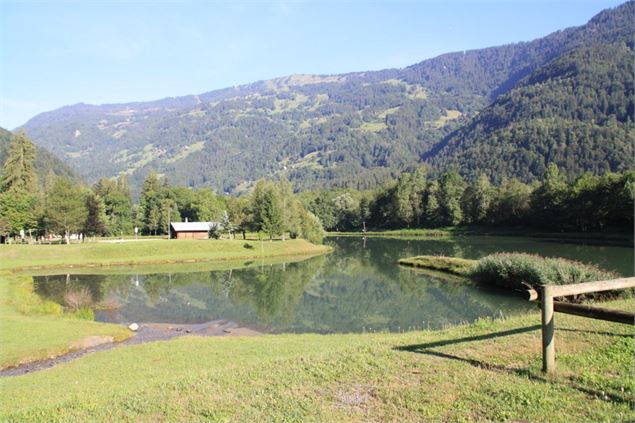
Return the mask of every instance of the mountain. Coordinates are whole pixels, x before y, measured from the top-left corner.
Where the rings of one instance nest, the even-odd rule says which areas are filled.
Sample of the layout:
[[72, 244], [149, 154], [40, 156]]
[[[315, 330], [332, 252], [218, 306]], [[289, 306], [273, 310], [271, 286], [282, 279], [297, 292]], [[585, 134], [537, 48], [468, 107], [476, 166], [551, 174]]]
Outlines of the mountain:
[[[437, 170], [457, 169], [462, 174], [473, 177], [484, 172], [495, 182], [505, 177], [516, 177], [528, 181], [542, 177], [549, 163], [555, 163], [568, 173], [576, 175], [588, 171], [599, 174], [609, 171], [625, 171], [634, 167], [635, 126], [633, 120], [635, 115], [634, 94], [635, 57], [633, 53], [634, 34], [626, 32], [612, 35], [610, 43], [596, 40], [592, 40], [559, 56], [521, 80], [508, 92], [500, 96], [467, 124], [448, 136], [424, 157]], [[589, 23], [601, 28], [610, 16], [600, 15]]]
[[81, 103], [38, 115], [23, 125], [31, 139], [63, 158], [91, 182], [101, 177], [127, 173], [132, 184], [138, 186], [151, 168], [167, 176], [172, 183], [194, 186], [210, 186], [227, 191], [241, 191], [261, 177], [286, 175], [298, 189], [313, 187], [333, 187], [372, 188], [425, 161], [436, 170], [457, 169], [469, 176], [485, 171], [496, 176], [516, 176], [528, 182], [540, 176], [547, 163], [555, 160], [569, 176], [585, 171], [619, 170], [632, 167], [633, 90], [632, 73], [635, 1], [600, 13], [585, 25], [560, 31], [533, 41], [439, 56], [406, 68], [325, 76], [295, 75], [195, 95], [144, 102], [95, 106]]
[[[67, 165], [54, 155], [42, 147], [36, 146], [36, 153], [34, 165], [40, 184], [43, 184], [47, 175], [51, 171], [56, 175], [66, 177], [72, 179], [79, 179], [76, 173]], [[4, 128], [0, 128], [0, 174], [1, 172], [1, 168], [7, 157], [9, 149], [9, 145], [14, 135], [14, 134]]]

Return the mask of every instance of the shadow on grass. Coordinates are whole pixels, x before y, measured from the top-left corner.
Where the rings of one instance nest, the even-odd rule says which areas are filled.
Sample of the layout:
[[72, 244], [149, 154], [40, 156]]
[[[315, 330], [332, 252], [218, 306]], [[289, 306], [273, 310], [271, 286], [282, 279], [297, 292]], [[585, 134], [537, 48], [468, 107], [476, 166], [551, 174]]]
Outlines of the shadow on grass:
[[555, 332], [560, 331], [579, 333], [582, 333], [600, 335], [616, 337], [625, 337], [629, 338], [635, 336], [635, 331], [629, 334], [621, 333], [616, 333], [604, 331], [597, 331], [581, 329], [573, 328], [557, 327]]
[[[544, 383], [561, 383], [569, 387], [592, 397], [614, 402], [623, 403], [627, 403], [631, 400], [619, 395], [603, 391], [598, 391], [578, 385], [571, 377], [566, 379], [571, 383], [561, 382], [554, 379], [545, 377], [542, 373], [538, 373], [528, 368], [507, 367], [502, 365], [487, 362], [472, 358], [463, 357], [439, 351], [432, 350], [432, 348], [437, 348], [452, 345], [471, 342], [487, 340], [535, 331], [541, 329], [540, 324], [527, 327], [521, 328], [475, 336], [453, 339], [421, 344], [417, 344], [402, 346], [394, 348], [394, 350], [428, 355], [444, 359], [459, 361], [481, 369], [508, 373]], [[585, 332], [613, 336], [633, 336], [619, 334], [568, 329], [562, 329], [568, 331]]]
[[429, 343], [403, 346], [395, 348], [396, 350], [422, 353], [427, 353], [427, 349], [446, 346], [455, 344], [478, 341], [519, 334], [533, 331], [541, 329], [541, 325], [535, 325], [524, 328], [520, 328], [499, 332], [475, 336], [456, 339], [451, 339]]

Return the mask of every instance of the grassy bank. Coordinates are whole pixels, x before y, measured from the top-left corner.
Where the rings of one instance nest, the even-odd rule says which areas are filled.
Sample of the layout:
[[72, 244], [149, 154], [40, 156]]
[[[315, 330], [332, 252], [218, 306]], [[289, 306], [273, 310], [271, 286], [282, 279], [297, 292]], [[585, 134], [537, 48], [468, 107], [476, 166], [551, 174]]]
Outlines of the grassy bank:
[[0, 352], [0, 368], [4, 368], [57, 356], [83, 347], [89, 337], [99, 337], [103, 340], [120, 341], [131, 336], [131, 332], [126, 328], [119, 325], [104, 324], [80, 319], [67, 315], [63, 315], [61, 307], [57, 304], [42, 300], [33, 291], [32, 279], [27, 276], [16, 276], [3, 271], [0, 275]]
[[[1, 379], [0, 419], [12, 421], [96, 421], [130, 420], [139, 421], [455, 421], [481, 420], [550, 421], [629, 421], [634, 418], [633, 397], [632, 351], [635, 346], [632, 327], [566, 315], [557, 315], [556, 333], [558, 349], [556, 375], [545, 377], [541, 372], [539, 312], [497, 321], [486, 320], [441, 331], [428, 331], [397, 334], [331, 335], [277, 335], [249, 338], [210, 338], [186, 337], [172, 341], [141, 345], [95, 353], [51, 369], [18, 377]], [[635, 301], [629, 300], [610, 303], [611, 308], [633, 309]]]
[[361, 236], [372, 237], [387, 237], [410, 238], [447, 238], [452, 236], [459, 235], [462, 233], [455, 228], [440, 228], [438, 229], [404, 229], [392, 230], [357, 232], [341, 232], [333, 231], [327, 232], [327, 236], [353, 236], [357, 237]]
[[112, 243], [94, 243], [63, 245], [0, 245], [0, 269], [22, 269], [79, 266], [95, 266], [159, 264], [229, 260], [254, 259], [281, 256], [308, 255], [320, 254], [330, 251], [330, 247], [312, 244], [299, 238], [295, 240], [277, 241], [207, 240], [164, 240]]
[[469, 276], [478, 262], [477, 260], [464, 259], [460, 258], [441, 256], [415, 256], [417, 257], [404, 258], [399, 260], [398, 263], [405, 266], [433, 270], [461, 276]]
[[595, 243], [605, 245], [634, 246], [633, 233], [617, 232], [550, 232], [540, 231], [530, 228], [501, 228], [478, 226], [460, 226], [429, 229], [406, 229], [386, 230], [368, 231], [364, 233], [360, 231], [354, 232], [327, 232], [327, 236], [356, 236], [410, 238], [447, 238], [461, 236], [501, 236], [524, 237], [573, 242]]

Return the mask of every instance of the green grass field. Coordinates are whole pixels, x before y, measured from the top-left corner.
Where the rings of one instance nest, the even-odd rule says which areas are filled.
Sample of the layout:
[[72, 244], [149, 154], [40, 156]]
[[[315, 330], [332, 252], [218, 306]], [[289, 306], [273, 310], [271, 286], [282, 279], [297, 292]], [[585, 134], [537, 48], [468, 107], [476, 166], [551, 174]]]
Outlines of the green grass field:
[[[91, 353], [53, 368], [19, 376], [0, 378], [0, 421], [270, 421], [564, 421], [632, 421], [635, 417], [633, 397], [635, 389], [633, 371], [634, 327], [557, 314], [556, 322], [557, 373], [546, 377], [541, 370], [540, 316], [538, 311], [502, 320], [483, 320], [438, 331], [331, 335], [267, 335], [252, 337], [187, 337]], [[98, 335], [121, 339], [129, 335], [127, 328], [60, 316], [60, 307], [33, 294], [30, 277], [7, 270], [0, 273], [0, 363], [5, 366], [69, 351], [78, 339]], [[109, 265], [129, 261], [149, 270], [154, 262], [245, 259], [243, 241], [146, 241], [137, 243], [42, 246], [12, 246], [0, 249], [0, 259], [5, 270], [32, 266]], [[253, 242], [256, 251], [275, 259], [286, 253], [319, 253], [327, 250], [298, 240], [281, 242]], [[633, 310], [635, 298], [608, 302], [605, 307]], [[214, 262], [191, 264], [213, 268]]]
[[[273, 335], [237, 338], [202, 338], [190, 336], [170, 341], [153, 343], [94, 353], [54, 368], [23, 376], [0, 379], [0, 419], [10, 421], [401, 421], [630, 421], [634, 419], [632, 357], [634, 343], [632, 327], [559, 314], [556, 321], [557, 374], [546, 377], [541, 371], [539, 316], [538, 312], [498, 321], [486, 320], [441, 331], [428, 331], [399, 334], [319, 335]], [[613, 308], [632, 309], [635, 303], [630, 300], [610, 303]]]
[[147, 240], [135, 242], [91, 243], [63, 245], [0, 245], [0, 269], [22, 269], [50, 267], [70, 267], [116, 265], [164, 264], [188, 262], [251, 259], [281, 256], [308, 255], [322, 254], [331, 250], [328, 246], [316, 245], [300, 239], [283, 241], [225, 240]]

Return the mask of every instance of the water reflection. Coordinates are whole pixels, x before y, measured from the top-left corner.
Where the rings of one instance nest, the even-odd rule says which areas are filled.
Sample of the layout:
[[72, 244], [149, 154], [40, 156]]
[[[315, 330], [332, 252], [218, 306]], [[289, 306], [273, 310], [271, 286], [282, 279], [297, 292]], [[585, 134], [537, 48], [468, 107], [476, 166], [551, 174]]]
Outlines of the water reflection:
[[119, 275], [63, 275], [34, 277], [34, 286], [37, 293], [69, 308], [87, 306], [95, 309], [97, 320], [113, 322], [150, 322], [195, 323], [222, 319], [231, 320], [260, 330], [274, 332], [334, 332], [399, 331], [420, 328], [435, 328], [488, 316], [508, 315], [533, 307], [521, 300], [445, 277], [402, 268], [396, 265], [397, 258], [421, 254], [441, 254], [465, 257], [479, 257], [494, 250], [540, 252], [557, 248], [558, 254], [585, 261], [587, 255], [599, 262], [605, 261], [615, 268], [628, 269], [628, 249], [615, 247], [587, 247], [581, 248], [565, 244], [550, 244], [534, 241], [522, 243], [504, 239], [495, 243], [488, 239], [472, 238], [456, 241], [441, 240], [417, 241], [374, 239], [342, 238], [329, 240], [336, 250], [331, 254], [296, 263], [271, 265], [253, 263], [250, 267], [223, 271], [187, 272], [187, 266], [175, 266], [173, 273]]

